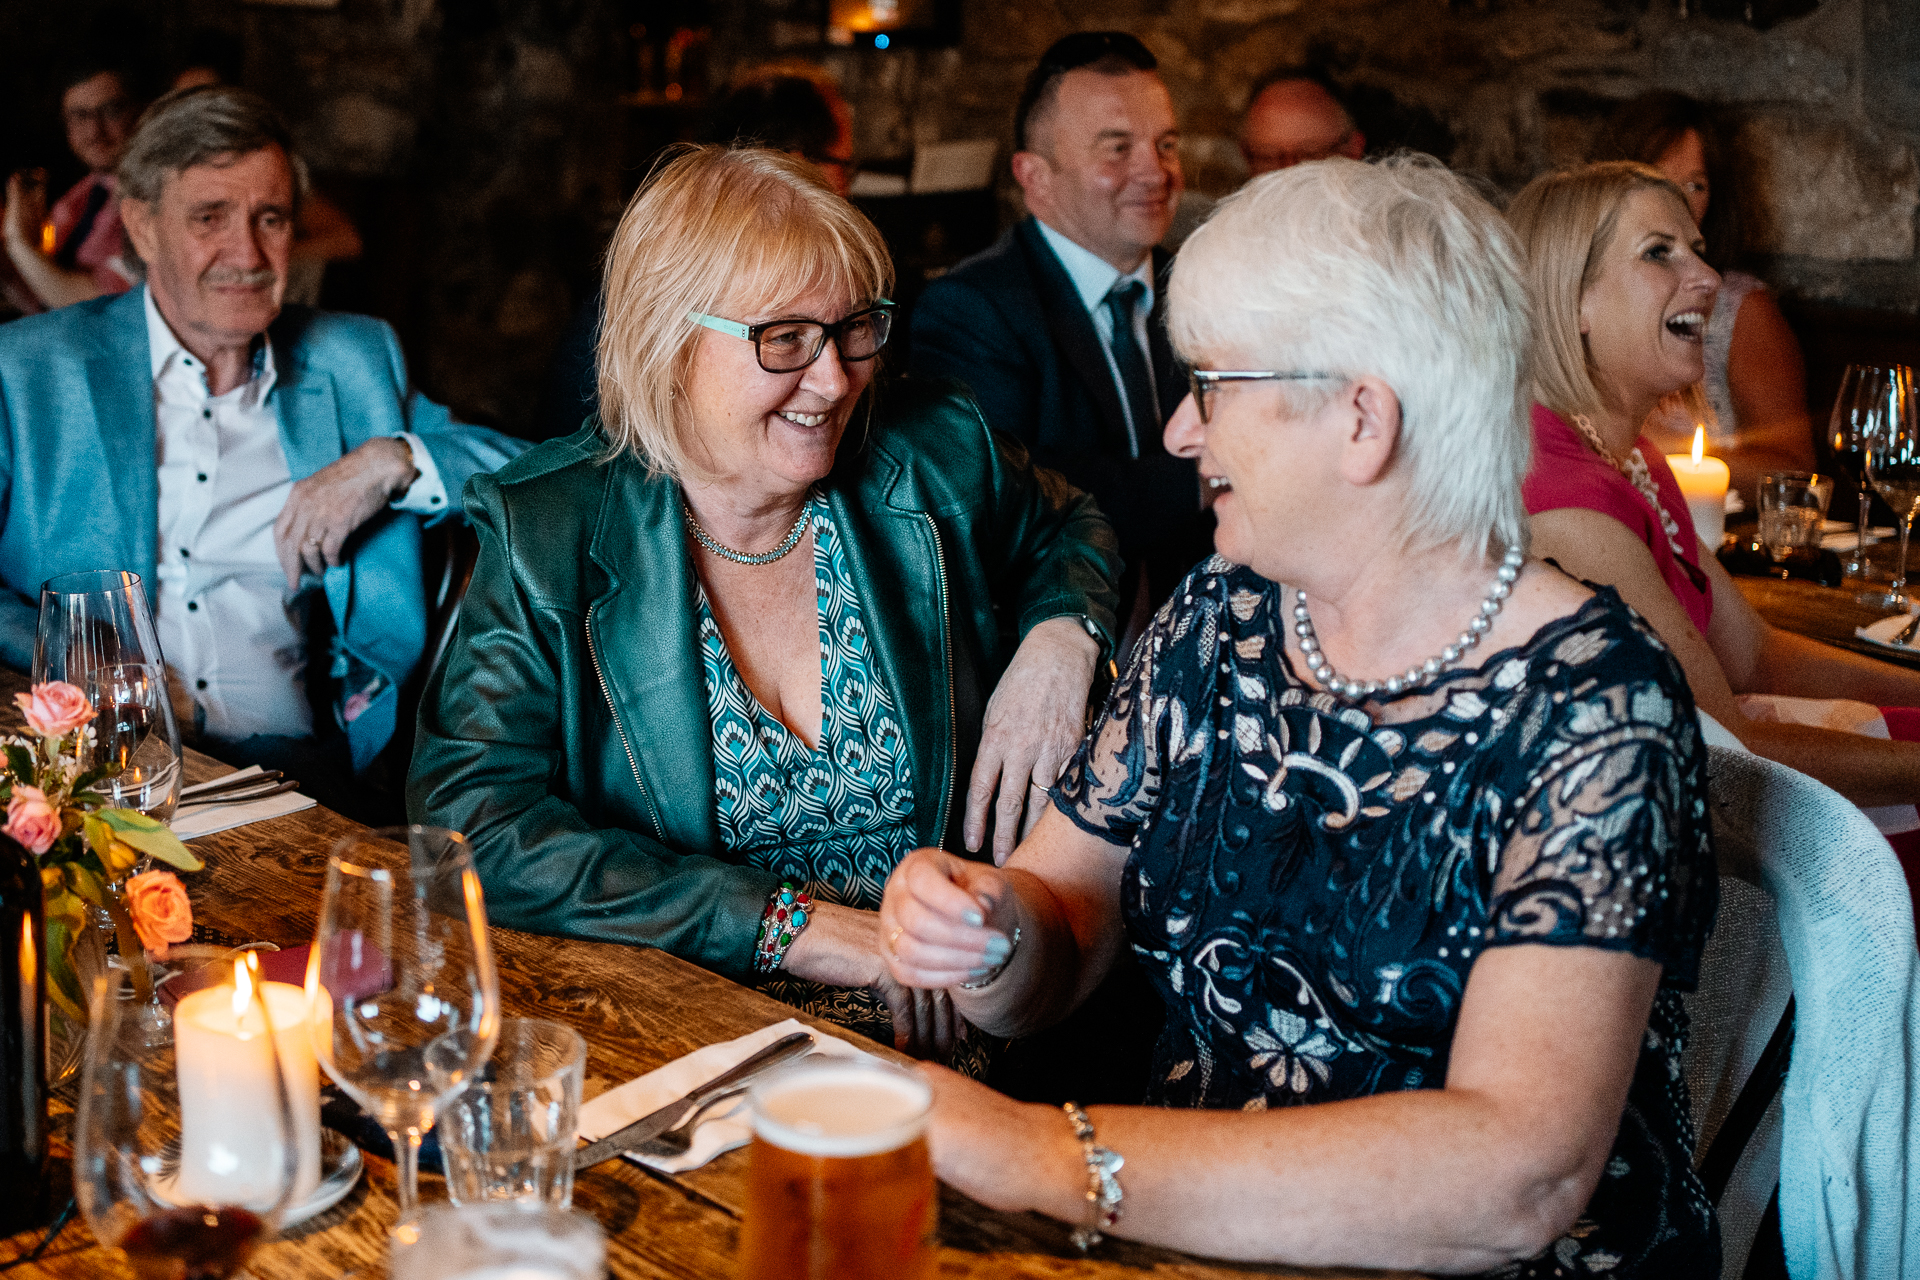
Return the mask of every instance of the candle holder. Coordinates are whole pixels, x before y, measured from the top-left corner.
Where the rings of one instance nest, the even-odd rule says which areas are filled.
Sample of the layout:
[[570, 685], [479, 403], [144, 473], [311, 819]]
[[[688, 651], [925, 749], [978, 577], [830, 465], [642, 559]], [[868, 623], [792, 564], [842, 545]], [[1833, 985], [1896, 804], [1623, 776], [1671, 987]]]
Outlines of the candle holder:
[[[95, 980], [74, 1144], [74, 1180], [77, 1199], [97, 1239], [126, 1252], [137, 1274], [185, 1275], [200, 1280], [225, 1280], [278, 1228], [308, 1166], [294, 1107], [307, 1084], [289, 1069], [280, 1046], [306, 1034], [304, 999], [296, 1013], [282, 1007], [279, 1026], [252, 953], [234, 967], [235, 982], [189, 996], [176, 1010], [130, 995], [131, 974], [113, 970]], [[317, 1081], [313, 1133], [317, 1141]]]

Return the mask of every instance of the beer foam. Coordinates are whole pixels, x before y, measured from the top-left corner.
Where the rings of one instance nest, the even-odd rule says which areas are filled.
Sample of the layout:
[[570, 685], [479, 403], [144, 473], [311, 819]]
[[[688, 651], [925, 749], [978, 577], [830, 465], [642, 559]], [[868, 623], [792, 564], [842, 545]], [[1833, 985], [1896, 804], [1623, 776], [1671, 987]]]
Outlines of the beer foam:
[[923, 1134], [931, 1101], [931, 1089], [917, 1078], [873, 1069], [857, 1064], [814, 1066], [768, 1081], [755, 1092], [754, 1126], [757, 1137], [785, 1150], [816, 1157], [848, 1158], [885, 1153], [907, 1145]]

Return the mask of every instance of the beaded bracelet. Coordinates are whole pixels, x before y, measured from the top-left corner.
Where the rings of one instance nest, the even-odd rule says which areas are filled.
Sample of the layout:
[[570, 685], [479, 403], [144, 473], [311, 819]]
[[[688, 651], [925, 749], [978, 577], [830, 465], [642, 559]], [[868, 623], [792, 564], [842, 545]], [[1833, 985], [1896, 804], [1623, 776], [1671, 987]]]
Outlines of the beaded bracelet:
[[791, 883], [783, 882], [779, 891], [771, 895], [759, 923], [754, 959], [754, 971], [765, 974], [778, 970], [794, 940], [810, 921], [814, 904], [808, 893], [796, 890]]
[[1097, 1144], [1094, 1126], [1084, 1111], [1076, 1102], [1063, 1103], [1063, 1109], [1081, 1145], [1088, 1173], [1088, 1188], [1086, 1195], [1091, 1211], [1089, 1224], [1072, 1229], [1071, 1241], [1083, 1254], [1103, 1239], [1103, 1232], [1112, 1230], [1121, 1218], [1124, 1193], [1116, 1176], [1126, 1161], [1120, 1154]]

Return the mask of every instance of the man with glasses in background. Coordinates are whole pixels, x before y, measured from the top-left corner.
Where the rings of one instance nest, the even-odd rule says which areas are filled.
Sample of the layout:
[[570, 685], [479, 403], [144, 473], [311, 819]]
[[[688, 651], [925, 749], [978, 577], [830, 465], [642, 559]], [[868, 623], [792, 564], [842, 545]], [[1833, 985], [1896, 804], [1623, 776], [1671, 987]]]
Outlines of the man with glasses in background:
[[[125, 71], [95, 63], [81, 63], [65, 76], [61, 107], [69, 146], [90, 172], [47, 210], [44, 173], [17, 173], [8, 178], [3, 229], [6, 254], [18, 280], [9, 281], [8, 298], [20, 310], [33, 313], [128, 290], [141, 276], [125, 249], [118, 208], [115, 171], [131, 135], [137, 110]], [[51, 246], [43, 242], [43, 226], [50, 222], [53, 233]]]
[[1187, 390], [1163, 330], [1163, 292], [1170, 256], [1156, 247], [1168, 230], [1183, 183], [1173, 108], [1152, 53], [1126, 32], [1081, 32], [1054, 43], [1030, 75], [1017, 106], [1012, 169], [1031, 214], [993, 246], [929, 285], [912, 314], [912, 364], [917, 371], [955, 377], [970, 386], [992, 426], [1027, 443], [1038, 460], [1093, 495], [1118, 532], [1125, 567], [1120, 613], [1131, 637], [1192, 565], [1211, 551], [1211, 518], [1202, 508], [1195, 464], [1166, 453], [1161, 428]]

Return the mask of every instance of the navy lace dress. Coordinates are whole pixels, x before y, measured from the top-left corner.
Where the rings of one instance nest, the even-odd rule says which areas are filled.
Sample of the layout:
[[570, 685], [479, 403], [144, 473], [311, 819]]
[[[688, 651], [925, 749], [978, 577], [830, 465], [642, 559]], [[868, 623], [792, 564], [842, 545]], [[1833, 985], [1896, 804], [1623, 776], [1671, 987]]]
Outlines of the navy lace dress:
[[1168, 1006], [1148, 1101], [1167, 1106], [1258, 1110], [1443, 1085], [1462, 995], [1474, 960], [1489, 948], [1528, 942], [1627, 951], [1664, 967], [1614, 1151], [1586, 1212], [1570, 1232], [1537, 1258], [1493, 1273], [1504, 1277], [1718, 1275], [1718, 1225], [1691, 1164], [1692, 1134], [1681, 1062], [1687, 1024], [1679, 993], [1692, 988], [1719, 887], [1706, 818], [1705, 753], [1683, 674], [1659, 641], [1608, 588], [1525, 643], [1361, 709], [1301, 683], [1283, 653], [1283, 589], [1217, 557], [1199, 566], [1161, 611], [1102, 719], [1055, 789], [1055, 803], [1089, 833], [1129, 849], [1121, 886], [1128, 940]]

